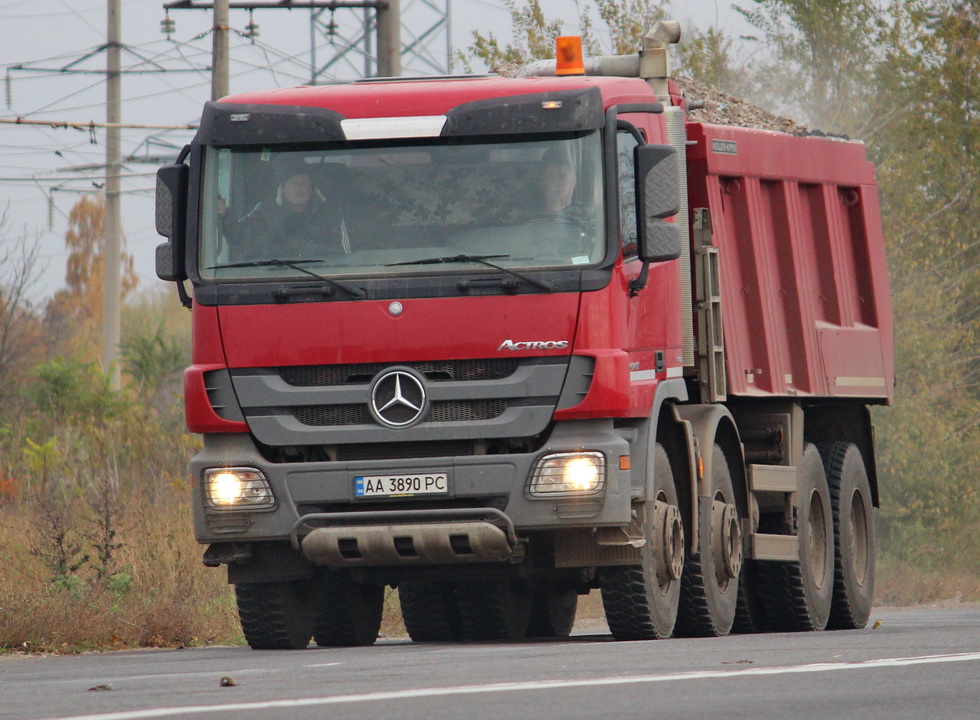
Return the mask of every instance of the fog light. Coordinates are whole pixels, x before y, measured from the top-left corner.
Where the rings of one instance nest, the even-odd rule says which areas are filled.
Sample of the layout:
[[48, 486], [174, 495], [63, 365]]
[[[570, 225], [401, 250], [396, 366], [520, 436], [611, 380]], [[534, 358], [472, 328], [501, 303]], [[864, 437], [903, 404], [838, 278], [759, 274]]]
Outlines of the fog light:
[[602, 491], [605, 485], [605, 459], [603, 454], [598, 452], [566, 453], [547, 455], [538, 461], [531, 474], [528, 490], [530, 497], [573, 497], [594, 495]]
[[205, 471], [203, 483], [205, 498], [208, 506], [215, 509], [272, 509], [276, 503], [271, 487], [262, 472], [256, 469], [236, 467], [237, 468], [213, 468]]

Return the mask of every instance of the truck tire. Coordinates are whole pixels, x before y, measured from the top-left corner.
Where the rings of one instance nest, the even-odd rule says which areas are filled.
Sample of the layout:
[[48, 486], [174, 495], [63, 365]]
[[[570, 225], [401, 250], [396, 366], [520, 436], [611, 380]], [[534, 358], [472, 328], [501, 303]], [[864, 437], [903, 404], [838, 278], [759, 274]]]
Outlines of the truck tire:
[[752, 634], [767, 631], [765, 611], [759, 598], [760, 588], [757, 580], [758, 574], [758, 561], [744, 559], [739, 580], [739, 593], [737, 601], [735, 618], [730, 633], [735, 634]]
[[456, 589], [462, 621], [464, 639], [471, 641], [494, 640], [515, 640], [524, 637], [529, 625], [530, 619], [532, 594], [530, 585], [524, 579], [497, 579], [480, 582], [459, 583]]
[[699, 498], [699, 552], [690, 556], [685, 566], [681, 587], [681, 597], [675, 634], [679, 636], [694, 637], [725, 636], [732, 630], [739, 598], [739, 581], [742, 563], [742, 548], [740, 519], [738, 518], [730, 469], [724, 451], [716, 443], [712, 450], [711, 476], [708, 485], [708, 503]]
[[618, 640], [639, 640], [668, 638], [673, 633], [678, 612], [685, 551], [684, 531], [678, 506], [678, 498], [668, 457], [663, 447], [657, 443], [653, 456], [654, 478], [654, 499], [638, 510], [643, 516], [642, 530], [646, 542], [640, 549], [640, 564], [602, 567], [600, 578], [602, 597], [608, 625], [614, 638]]
[[833, 597], [828, 625], [829, 629], [856, 629], [865, 627], [870, 617], [876, 568], [876, 538], [873, 514], [873, 502], [866, 468], [859, 448], [851, 443], [839, 441], [819, 445], [830, 488], [834, 530], [835, 571]]
[[550, 580], [541, 580], [534, 583], [529, 624], [525, 637], [562, 638], [569, 636], [574, 624], [578, 601], [578, 591], [573, 587]]
[[462, 620], [453, 584], [445, 582], [423, 581], [405, 581], [398, 584], [398, 590], [403, 620], [410, 638], [415, 642], [441, 642], [463, 639]]
[[345, 571], [327, 571], [321, 574], [313, 635], [318, 646], [370, 646], [376, 641], [382, 620], [384, 597], [384, 586], [358, 583]]
[[301, 649], [307, 647], [313, 634], [316, 603], [316, 584], [310, 580], [289, 581], [236, 584], [235, 589], [239, 616], [245, 640], [252, 649], [260, 650], [281, 649]]
[[[764, 603], [768, 629], [778, 631], [806, 631], [823, 630], [827, 625], [830, 613], [834, 587], [834, 538], [830, 491], [821, 456], [816, 446], [809, 443], [805, 448], [801, 470], [801, 484], [799, 497], [798, 532], [799, 562], [783, 562], [761, 561], [756, 563], [757, 584]], [[784, 520], [780, 519], [778, 528], [760, 528], [763, 532], [788, 533]]]

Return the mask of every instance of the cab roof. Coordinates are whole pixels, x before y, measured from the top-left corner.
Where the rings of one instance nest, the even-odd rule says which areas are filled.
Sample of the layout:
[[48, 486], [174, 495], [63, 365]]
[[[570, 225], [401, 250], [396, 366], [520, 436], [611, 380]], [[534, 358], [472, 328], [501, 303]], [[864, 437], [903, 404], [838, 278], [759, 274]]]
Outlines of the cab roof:
[[350, 83], [246, 92], [222, 98], [221, 103], [300, 106], [330, 109], [348, 118], [363, 118], [441, 115], [459, 105], [479, 100], [519, 95], [597, 87], [601, 93], [604, 108], [623, 103], [648, 103], [657, 101], [648, 85], [639, 78], [583, 76], [510, 78], [498, 76], [463, 76], [434, 78], [401, 78], [358, 81]]

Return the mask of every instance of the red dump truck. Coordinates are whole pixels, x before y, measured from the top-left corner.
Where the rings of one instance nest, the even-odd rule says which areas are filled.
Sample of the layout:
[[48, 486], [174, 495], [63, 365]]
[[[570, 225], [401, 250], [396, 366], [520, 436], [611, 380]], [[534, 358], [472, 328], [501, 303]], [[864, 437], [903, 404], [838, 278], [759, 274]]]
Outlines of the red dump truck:
[[227, 566], [246, 639], [256, 649], [371, 644], [378, 633], [386, 587], [396, 587], [405, 624], [415, 642], [568, 635], [580, 595], [599, 589], [611, 633], [617, 640], [722, 635], [732, 632], [862, 627], [869, 616], [875, 570], [874, 507], [879, 504], [870, 405], [890, 403], [893, 385], [892, 322], [874, 169], [859, 142], [691, 122], [687, 98], [669, 76], [667, 50], [676, 28], [662, 23], [636, 55], [588, 59], [559, 47], [559, 62], [535, 63], [517, 76], [394, 78], [238, 94], [207, 105], [194, 141], [157, 176], [157, 228], [168, 240], [157, 249], [157, 274], [176, 285], [193, 315], [193, 363], [184, 376], [188, 429], [203, 436], [203, 450], [190, 462], [195, 529], [207, 566]]

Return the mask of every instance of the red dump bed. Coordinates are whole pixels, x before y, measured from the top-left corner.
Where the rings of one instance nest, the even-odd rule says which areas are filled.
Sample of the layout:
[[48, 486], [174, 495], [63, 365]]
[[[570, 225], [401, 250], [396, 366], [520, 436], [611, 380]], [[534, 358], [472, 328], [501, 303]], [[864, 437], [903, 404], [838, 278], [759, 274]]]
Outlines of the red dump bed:
[[725, 126], [688, 124], [688, 165], [691, 208], [709, 208], [714, 244], [719, 250], [723, 325], [730, 396], [823, 396], [891, 399], [894, 374], [892, 320], [875, 174], [861, 143]]

